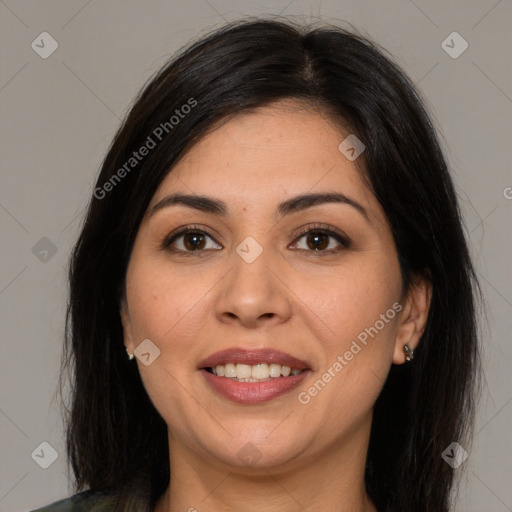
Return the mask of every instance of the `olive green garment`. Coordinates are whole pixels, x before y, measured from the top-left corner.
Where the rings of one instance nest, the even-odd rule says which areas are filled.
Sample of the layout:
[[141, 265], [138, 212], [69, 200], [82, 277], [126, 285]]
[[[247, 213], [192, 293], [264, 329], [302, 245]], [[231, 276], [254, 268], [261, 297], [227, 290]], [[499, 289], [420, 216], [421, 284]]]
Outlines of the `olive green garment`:
[[83, 491], [72, 496], [53, 503], [33, 511], [31, 512], [101, 512], [107, 510], [108, 498], [104, 493], [87, 490], [88, 491]]

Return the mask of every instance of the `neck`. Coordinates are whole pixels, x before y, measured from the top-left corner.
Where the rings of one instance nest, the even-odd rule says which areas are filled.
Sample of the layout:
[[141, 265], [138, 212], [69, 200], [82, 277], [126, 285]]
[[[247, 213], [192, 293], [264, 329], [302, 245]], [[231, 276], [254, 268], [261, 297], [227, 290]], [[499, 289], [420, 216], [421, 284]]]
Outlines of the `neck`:
[[178, 511], [199, 512], [206, 510], [213, 512], [240, 510], [247, 512], [294, 512], [298, 510], [310, 512], [378, 512], [367, 495], [364, 483], [364, 471], [371, 421], [371, 416], [363, 429], [360, 424], [356, 432], [333, 445], [324, 447], [322, 452], [277, 466], [262, 468], [241, 468], [224, 464], [217, 459], [191, 449], [177, 439], [169, 435], [171, 479], [168, 488], [157, 503], [155, 512], [174, 512]]

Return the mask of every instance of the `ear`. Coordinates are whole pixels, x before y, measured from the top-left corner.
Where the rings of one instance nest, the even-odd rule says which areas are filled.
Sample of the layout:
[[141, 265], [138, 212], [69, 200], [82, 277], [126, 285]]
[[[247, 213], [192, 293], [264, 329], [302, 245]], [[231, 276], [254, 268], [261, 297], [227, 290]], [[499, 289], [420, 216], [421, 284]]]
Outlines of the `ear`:
[[416, 274], [412, 279], [408, 289], [398, 323], [393, 360], [393, 364], [402, 364], [406, 362], [404, 347], [407, 343], [414, 351], [417, 347], [420, 339], [425, 329], [432, 296], [432, 284], [427, 276]]
[[125, 299], [121, 300], [120, 313], [123, 330], [124, 343], [128, 353], [133, 354], [135, 347], [133, 340], [131, 324], [127, 303]]

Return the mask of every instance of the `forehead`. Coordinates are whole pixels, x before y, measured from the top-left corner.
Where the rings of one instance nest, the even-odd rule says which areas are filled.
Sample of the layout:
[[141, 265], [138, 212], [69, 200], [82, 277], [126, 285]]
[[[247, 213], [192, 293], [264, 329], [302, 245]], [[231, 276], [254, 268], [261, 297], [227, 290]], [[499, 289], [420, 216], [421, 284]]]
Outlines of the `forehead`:
[[222, 122], [195, 144], [181, 159], [161, 183], [151, 202], [149, 208], [171, 192], [178, 191], [185, 193], [222, 197], [227, 203], [240, 205], [278, 203], [287, 197], [308, 192], [332, 190], [351, 196], [370, 207], [375, 200], [363, 183], [355, 166], [337, 147], [350, 133], [337, 126], [322, 112], [292, 101], [285, 101], [241, 113]]

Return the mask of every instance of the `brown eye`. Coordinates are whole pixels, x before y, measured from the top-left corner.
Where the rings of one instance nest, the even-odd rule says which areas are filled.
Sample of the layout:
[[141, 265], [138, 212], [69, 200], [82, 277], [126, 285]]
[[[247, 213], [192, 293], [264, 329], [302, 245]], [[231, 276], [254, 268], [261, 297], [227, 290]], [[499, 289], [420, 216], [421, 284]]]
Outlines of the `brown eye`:
[[173, 233], [165, 239], [162, 245], [163, 248], [172, 252], [190, 253], [195, 252], [203, 252], [211, 250], [217, 250], [222, 248], [220, 245], [216, 243], [210, 235], [203, 231], [196, 228], [187, 227], [178, 232]]
[[308, 247], [313, 250], [322, 250], [329, 246], [329, 235], [322, 233], [316, 233], [310, 232], [306, 237]]
[[201, 233], [192, 233], [194, 232], [183, 235], [183, 244], [187, 250], [199, 250], [204, 248], [205, 244], [205, 236]]
[[347, 237], [330, 229], [319, 226], [310, 227], [302, 231], [296, 240], [293, 245], [294, 248], [310, 252], [327, 253], [333, 253], [337, 252], [341, 249], [350, 247], [351, 243], [350, 239]]

